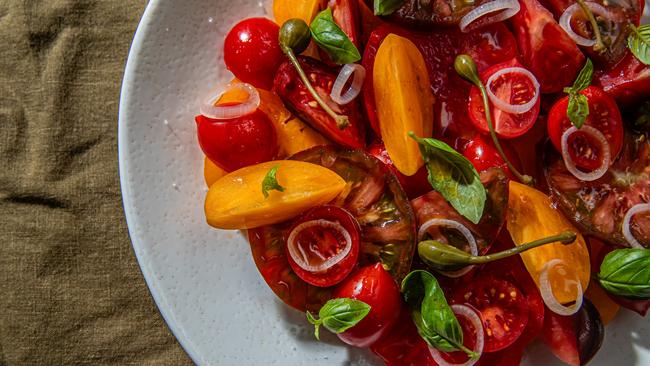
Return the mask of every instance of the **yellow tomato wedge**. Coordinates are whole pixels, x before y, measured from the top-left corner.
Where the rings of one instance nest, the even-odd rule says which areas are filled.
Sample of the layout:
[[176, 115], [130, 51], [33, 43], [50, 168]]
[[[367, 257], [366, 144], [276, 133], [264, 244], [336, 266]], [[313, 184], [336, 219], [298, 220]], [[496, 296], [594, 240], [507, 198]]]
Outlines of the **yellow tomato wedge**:
[[206, 157], [205, 156], [204, 163], [204, 179], [207, 186], [209, 187], [215, 182], [219, 179], [227, 174], [227, 172], [219, 167]]
[[433, 105], [435, 100], [431, 92], [429, 78], [424, 59], [421, 53], [413, 43], [407, 39], [390, 33], [384, 40], [378, 49], [373, 70], [373, 86], [374, 90], [381, 136], [387, 151], [397, 169], [406, 176], [413, 176], [424, 163], [419, 150], [418, 144], [408, 136], [409, 131], [413, 131], [418, 137], [431, 137], [433, 120]]
[[553, 206], [549, 197], [543, 193], [526, 185], [511, 181], [509, 187], [509, 198], [507, 218], [507, 228], [515, 244], [519, 245], [566, 231], [573, 231], [578, 234], [576, 241], [572, 244], [566, 245], [555, 243], [529, 250], [521, 254], [524, 263], [536, 284], [540, 287], [540, 274], [547, 263], [557, 258], [563, 262], [563, 270], [549, 271], [549, 282], [555, 298], [562, 304], [576, 301], [576, 287], [570, 285], [571, 281], [579, 280], [583, 290], [587, 289], [590, 279], [590, 263], [589, 254], [584, 238], [576, 228], [558, 211]]
[[601, 317], [601, 319], [605, 325], [609, 324], [615, 317], [620, 309], [620, 306], [609, 297], [603, 288], [598, 285], [595, 281], [592, 281], [585, 295], [591, 302], [595, 306]]
[[280, 26], [289, 19], [296, 18], [304, 20], [309, 25], [320, 9], [322, 0], [273, 0], [273, 10], [275, 21]]
[[[211, 185], [206, 198], [205, 207], [205, 213], [208, 224], [216, 228], [225, 229], [248, 229], [281, 222], [294, 217], [312, 207], [328, 203], [338, 196], [346, 185], [345, 181], [338, 175], [332, 171], [319, 165], [305, 162], [285, 160], [279, 160], [255, 165], [243, 168], [228, 174]], [[265, 198], [262, 192], [262, 183], [269, 170], [278, 166], [276, 177], [279, 184], [284, 188], [283, 192], [273, 190], [269, 192], [269, 197]]]

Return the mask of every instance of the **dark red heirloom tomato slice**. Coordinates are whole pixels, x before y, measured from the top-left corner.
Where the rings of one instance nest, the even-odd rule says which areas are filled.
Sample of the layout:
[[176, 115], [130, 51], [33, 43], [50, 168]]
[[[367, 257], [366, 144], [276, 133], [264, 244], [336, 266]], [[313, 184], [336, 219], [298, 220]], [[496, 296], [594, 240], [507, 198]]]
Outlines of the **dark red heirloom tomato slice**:
[[[535, 86], [530, 78], [518, 73], [507, 73], [495, 79], [491, 84], [487, 85], [488, 79], [497, 72], [504, 69], [514, 67], [524, 67], [515, 59], [492, 66], [480, 74], [486, 88], [490, 88], [496, 97], [509, 104], [516, 105], [526, 104], [535, 97]], [[496, 133], [502, 138], [514, 138], [522, 135], [532, 128], [536, 121], [540, 110], [540, 97], [529, 111], [519, 114], [509, 113], [498, 108], [491, 102], [492, 122]], [[473, 86], [470, 92], [468, 108], [470, 118], [476, 127], [485, 134], [490, 133], [485, 116], [485, 110], [481, 93], [477, 87]]]
[[626, 105], [632, 104], [642, 100], [650, 94], [650, 66], [645, 65], [629, 52], [627, 52], [624, 58], [612, 68], [608, 68], [600, 69], [595, 71], [594, 84], [599, 86], [619, 103]]
[[[502, 169], [508, 178], [512, 180], [516, 180], [503, 159], [498, 152], [490, 138], [479, 134], [478, 134], [466, 141], [461, 140], [457, 142], [458, 150], [472, 163], [476, 170], [480, 173], [492, 168], [498, 168]], [[517, 169], [521, 170], [521, 163], [518, 156], [507, 141], [501, 141], [502, 148], [509, 160]]]
[[[628, 134], [625, 138], [624, 147], [619, 157], [602, 178], [592, 182], [584, 182], [574, 177], [566, 168], [559, 154], [551, 147], [546, 149], [545, 166], [546, 179], [550, 188], [551, 196], [563, 213], [585, 234], [595, 236], [608, 243], [619, 246], [629, 246], [622, 233], [622, 224], [626, 213], [634, 205], [650, 201], [650, 141], [646, 134]], [[650, 247], [650, 216], [639, 214], [632, 218], [631, 232], [644, 247]]]
[[426, 167], [422, 167], [414, 176], [404, 176], [394, 165], [384, 146], [381, 142], [377, 142], [368, 147], [368, 152], [383, 163], [395, 174], [406, 193], [409, 198], [416, 198], [432, 190], [432, 186], [428, 181], [428, 173]]
[[278, 148], [276, 133], [271, 121], [262, 111], [258, 110], [253, 113], [231, 120], [216, 120], [200, 115], [196, 117], [198, 140], [203, 151], [208, 158], [223, 169], [230, 172], [246, 166], [272, 160], [277, 156]]
[[287, 258], [292, 269], [301, 279], [312, 285], [320, 287], [327, 287], [332, 286], [340, 282], [351, 273], [358, 261], [360, 237], [360, 228], [356, 220], [350, 213], [343, 209], [335, 206], [325, 205], [310, 210], [294, 222], [285, 239], [286, 243]]
[[350, 298], [362, 301], [370, 306], [371, 310], [365, 318], [353, 327], [337, 336], [344, 342], [357, 347], [367, 347], [373, 344], [381, 337], [389, 332], [397, 320], [400, 314], [402, 303], [400, 290], [396, 282], [380, 263], [374, 264], [357, 270], [337, 286], [333, 294], [333, 298]]
[[572, 83], [584, 63], [585, 59], [575, 43], [553, 18], [552, 14], [547, 10], [536, 0], [520, 0], [521, 9], [511, 20], [518, 41], [519, 49], [523, 57], [523, 61], [537, 78], [541, 86], [541, 92], [546, 93], [558, 92]]
[[[349, 190], [328, 204], [342, 208], [354, 216], [360, 227], [361, 242], [358, 265], [364, 266], [380, 262], [396, 280], [400, 281], [409, 271], [415, 247], [415, 218], [406, 196], [393, 173], [375, 158], [360, 150], [351, 150], [329, 146], [320, 146], [296, 154], [291, 159], [309, 162], [327, 167], [342, 177], [348, 184]], [[306, 310], [317, 311], [331, 297], [332, 287], [322, 288], [305, 283], [293, 270], [286, 255], [285, 240], [294, 222], [285, 223], [249, 230], [248, 234], [254, 260], [260, 272], [271, 289], [287, 304], [302, 311]]]
[[[612, 162], [613, 162], [621, 151], [623, 145], [624, 129], [621, 115], [615, 101], [601, 89], [597, 87], [591, 86], [580, 93], [587, 97], [589, 104], [589, 113], [585, 125], [591, 126], [602, 132], [609, 144]], [[569, 153], [572, 159], [578, 167], [590, 170], [596, 169], [602, 165], [603, 155], [599, 143], [587, 134], [577, 131], [569, 137]], [[561, 152], [561, 143], [562, 135], [573, 125], [567, 116], [568, 100], [568, 95], [556, 102], [550, 110], [547, 124], [549, 137], [557, 150]]]
[[[433, 2], [424, 2], [420, 0], [406, 0], [402, 2], [401, 7], [391, 14], [388, 19], [404, 26], [425, 29], [435, 29], [444, 26], [458, 25], [462, 17], [473, 9], [487, 1], [483, 0], [472, 2], [458, 2], [451, 0], [440, 0]], [[367, 3], [372, 4], [372, 0], [367, 0]]]
[[547, 309], [544, 325], [543, 336], [542, 338], [545, 344], [550, 348], [554, 355], [567, 364], [571, 366], [580, 366], [580, 358], [578, 349], [577, 338], [575, 330], [575, 316], [560, 316]]
[[302, 81], [292, 63], [288, 60], [281, 64], [275, 77], [274, 88], [289, 110], [334, 142], [347, 147], [356, 148], [365, 148], [365, 128], [357, 100], [343, 106], [339, 105], [332, 100], [330, 95], [334, 82], [337, 78], [338, 72], [319, 61], [308, 57], [299, 57], [299, 61], [310, 81], [322, 99], [338, 114], [347, 116], [350, 123], [346, 128], [341, 129], [337, 126], [336, 121], [319, 106]]
[[224, 47], [224, 60], [228, 69], [240, 80], [266, 90], [270, 90], [273, 85], [273, 78], [277, 69], [284, 58], [278, 40], [279, 26], [267, 18], [251, 18], [242, 21], [233, 27], [226, 37]]

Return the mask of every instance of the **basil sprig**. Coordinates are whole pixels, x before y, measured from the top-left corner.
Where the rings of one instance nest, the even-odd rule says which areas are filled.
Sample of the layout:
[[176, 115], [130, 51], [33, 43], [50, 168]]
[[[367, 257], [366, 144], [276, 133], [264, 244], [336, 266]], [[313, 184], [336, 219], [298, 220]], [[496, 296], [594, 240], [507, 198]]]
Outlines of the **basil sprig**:
[[463, 333], [460, 324], [453, 311], [446, 301], [444, 294], [435, 277], [429, 272], [422, 270], [417, 270], [408, 274], [402, 283], [401, 288], [404, 298], [412, 312], [412, 317], [420, 335], [430, 346], [445, 352], [451, 352], [461, 350], [473, 358], [478, 357], [476, 353], [466, 348], [463, 344]]
[[603, 288], [614, 295], [639, 299], [650, 299], [650, 249], [633, 248], [631, 249], [624, 249], [614, 250], [605, 257], [600, 269], [598, 276], [598, 280]]
[[628, 47], [635, 57], [645, 65], [650, 65], [650, 24], [640, 25], [639, 27], [629, 24], [631, 31], [628, 37]]
[[576, 128], [581, 128], [590, 114], [588, 101], [586, 96], [580, 93], [582, 91], [589, 87], [592, 81], [593, 73], [593, 65], [590, 59], [587, 59], [586, 63], [578, 75], [572, 87], [564, 88], [564, 92], [569, 94], [569, 100], [567, 110], [567, 115], [569, 119]]
[[421, 154], [426, 164], [428, 172], [428, 179], [433, 189], [440, 193], [460, 214], [477, 225], [482, 217], [487, 197], [486, 190], [481, 181], [478, 173], [470, 161], [444, 142], [431, 138], [419, 138], [413, 132], [409, 132], [409, 136], [418, 142]]
[[333, 62], [340, 64], [344, 64], [355, 63], [361, 59], [361, 55], [356, 47], [345, 33], [334, 20], [331, 9], [327, 8], [315, 17], [310, 26], [312, 37], [315, 43], [329, 55]]
[[374, 0], [374, 14], [378, 16], [389, 15], [401, 7], [403, 3], [403, 0]]
[[357, 324], [368, 315], [371, 309], [369, 305], [361, 301], [348, 298], [337, 298], [327, 301], [319, 311], [319, 319], [316, 319], [308, 310], [306, 314], [308, 321], [315, 326], [315, 338], [320, 341], [319, 332], [321, 324], [327, 329], [336, 334], [344, 332]]
[[279, 192], [284, 192], [285, 188], [280, 185], [277, 180], [276, 176], [279, 166], [274, 166], [268, 172], [263, 180], [262, 185], [262, 192], [265, 198], [268, 198], [269, 194], [269, 191], [274, 190], [281, 191]]

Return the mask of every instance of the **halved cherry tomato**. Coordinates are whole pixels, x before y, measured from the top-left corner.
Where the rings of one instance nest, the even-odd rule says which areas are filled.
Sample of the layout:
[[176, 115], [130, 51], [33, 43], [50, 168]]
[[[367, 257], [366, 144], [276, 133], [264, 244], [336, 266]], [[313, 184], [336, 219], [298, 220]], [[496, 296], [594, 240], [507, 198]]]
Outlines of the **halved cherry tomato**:
[[271, 121], [263, 112], [257, 110], [252, 113], [235, 119], [225, 120], [214, 120], [201, 115], [196, 117], [198, 140], [203, 151], [210, 160], [226, 171], [231, 172], [240, 168], [272, 160], [277, 156], [278, 148], [276, 133]]
[[[501, 168], [507, 176], [512, 180], [516, 179], [499, 153], [490, 138], [479, 134], [478, 134], [466, 141], [461, 139], [456, 144], [459, 151], [472, 163], [476, 170], [480, 173], [492, 168]], [[502, 148], [509, 160], [517, 169], [521, 170], [521, 163], [519, 157], [508, 143], [507, 141], [501, 141]]]
[[430, 354], [426, 343], [419, 334], [412, 320], [410, 310], [404, 306], [395, 325], [392, 330], [381, 338], [371, 346], [371, 350], [378, 356], [385, 361], [387, 366], [437, 366]]
[[228, 69], [240, 80], [266, 90], [270, 90], [273, 85], [273, 78], [277, 69], [284, 58], [278, 42], [279, 26], [267, 18], [251, 18], [242, 21], [233, 27], [226, 37], [224, 47], [224, 60]]
[[480, 312], [485, 334], [484, 352], [492, 352], [501, 350], [513, 344], [522, 334], [528, 322], [529, 314], [526, 299], [519, 289], [508, 281], [492, 276], [482, 276], [469, 283], [462, 289], [454, 293], [452, 302], [461, 304], [467, 303]]
[[406, 176], [397, 170], [388, 154], [384, 145], [380, 142], [377, 142], [368, 147], [368, 152], [387, 166], [397, 177], [400, 183], [410, 199], [416, 198], [431, 191], [432, 187], [428, 180], [428, 173], [426, 167], [420, 168], [416, 174], [412, 176]]
[[[523, 67], [516, 59], [500, 63], [489, 68], [481, 74], [481, 78], [486, 87], [491, 89], [498, 98], [510, 104], [517, 105], [526, 103], [534, 97], [535, 89], [532, 81], [522, 74], [512, 73], [505, 74], [493, 81], [491, 85], [487, 85], [487, 81], [492, 75], [501, 70], [512, 67]], [[530, 111], [520, 114], [509, 113], [499, 109], [491, 102], [492, 121], [496, 134], [503, 138], [514, 138], [522, 135], [532, 128], [536, 121], [540, 108], [540, 97]], [[485, 116], [485, 110], [481, 93], [477, 87], [473, 86], [470, 92], [468, 108], [470, 118], [476, 127], [486, 134], [490, 133]]]
[[[580, 93], [587, 97], [589, 104], [589, 113], [585, 125], [591, 126], [602, 132], [609, 144], [612, 164], [622, 150], [624, 133], [622, 118], [615, 100], [598, 87], [591, 86]], [[599, 143], [586, 134], [576, 131], [569, 139], [569, 153], [577, 166], [589, 170], [597, 169], [602, 163], [603, 155]], [[555, 103], [549, 112], [548, 125], [548, 132], [552, 142], [556, 149], [561, 152], [561, 139], [564, 132], [569, 129], [572, 125], [567, 115], [568, 95]]]
[[370, 311], [364, 319], [353, 327], [337, 335], [343, 342], [358, 347], [367, 347], [373, 344], [390, 330], [396, 322], [400, 314], [402, 303], [400, 289], [395, 281], [379, 262], [358, 270], [345, 279], [334, 291], [333, 298], [350, 298], [362, 301], [371, 307]]
[[[357, 263], [360, 243], [360, 230], [358, 222], [348, 211], [335, 206], [325, 205], [312, 209], [295, 221], [285, 238], [287, 255], [290, 266], [302, 280], [312, 285], [320, 287], [328, 287], [337, 284], [350, 274]], [[321, 265], [347, 248], [347, 241], [340, 227], [347, 232], [351, 243], [348, 254], [330, 268], [320, 271], [310, 271], [303, 268], [299, 265], [291, 254], [289, 246], [295, 246], [302, 260], [313, 266]], [[311, 223], [315, 225], [298, 230], [295, 228], [306, 223]], [[292, 233], [296, 233], [290, 244], [288, 239]], [[339, 226], [326, 226], [322, 221]]]

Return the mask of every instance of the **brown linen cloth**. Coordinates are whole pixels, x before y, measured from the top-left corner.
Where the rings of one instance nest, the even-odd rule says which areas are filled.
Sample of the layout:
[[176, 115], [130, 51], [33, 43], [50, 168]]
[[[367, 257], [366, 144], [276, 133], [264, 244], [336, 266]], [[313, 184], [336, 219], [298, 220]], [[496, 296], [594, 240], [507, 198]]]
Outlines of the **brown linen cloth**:
[[117, 155], [117, 120], [119, 93], [126, 57], [136, 26], [146, 4], [145, 0], [0, 0], [0, 227], [0, 365], [183, 365], [191, 363], [166, 327], [149, 294], [131, 248], [123, 213], [119, 185]]

